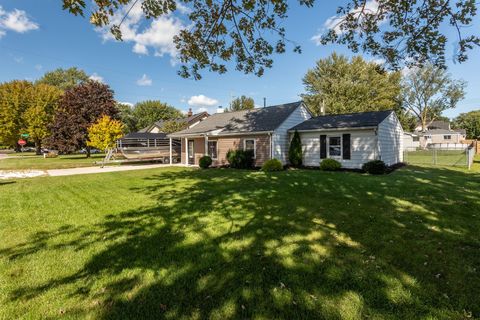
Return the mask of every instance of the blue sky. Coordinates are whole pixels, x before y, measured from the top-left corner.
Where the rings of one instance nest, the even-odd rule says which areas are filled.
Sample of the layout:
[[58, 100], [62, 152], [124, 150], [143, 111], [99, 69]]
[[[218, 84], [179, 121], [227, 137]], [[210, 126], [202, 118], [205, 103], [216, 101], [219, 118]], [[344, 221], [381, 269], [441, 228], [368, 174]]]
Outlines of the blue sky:
[[[218, 105], [227, 106], [231, 98], [244, 94], [253, 97], [258, 105], [263, 105], [263, 97], [267, 97], [267, 104], [271, 105], [299, 100], [299, 95], [303, 92], [302, 77], [308, 69], [314, 66], [315, 61], [336, 52], [351, 55], [348, 49], [338, 45], [319, 46], [311, 39], [322, 30], [326, 21], [335, 14], [337, 1], [318, 0], [313, 10], [302, 7], [292, 2], [288, 18], [284, 23], [288, 37], [302, 46], [303, 54], [297, 54], [288, 49], [286, 54], [275, 56], [274, 67], [266, 71], [262, 78], [240, 73], [231, 68], [226, 75], [204, 72], [202, 81], [197, 81], [180, 78], [177, 74], [178, 66], [173, 60], [174, 50], [171, 43], [171, 36], [187, 22], [182, 20], [182, 14], [153, 22], [144, 20], [134, 14], [125, 25], [124, 42], [114, 42], [108, 34], [93, 28], [86, 18], [72, 16], [61, 9], [61, 0], [0, 0], [0, 82], [21, 79], [35, 80], [45, 72], [61, 67], [65, 68], [76, 66], [101, 79], [113, 88], [117, 101], [133, 103], [148, 99], [158, 99], [185, 111], [190, 107], [195, 111], [206, 109], [213, 113]], [[460, 113], [480, 108], [480, 48], [470, 53], [470, 58], [466, 63], [456, 64], [449, 60], [449, 71], [454, 78], [468, 81], [467, 96], [456, 109], [445, 112], [446, 116], [453, 117]], [[453, 53], [453, 44], [449, 44], [448, 58]], [[474, 27], [478, 29], [478, 18]]]

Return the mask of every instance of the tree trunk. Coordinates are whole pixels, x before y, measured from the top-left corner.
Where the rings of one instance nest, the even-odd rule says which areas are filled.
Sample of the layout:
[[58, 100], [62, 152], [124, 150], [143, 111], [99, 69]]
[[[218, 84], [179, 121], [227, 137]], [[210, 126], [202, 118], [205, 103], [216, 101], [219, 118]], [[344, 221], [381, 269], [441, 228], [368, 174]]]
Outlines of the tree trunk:
[[39, 140], [35, 140], [35, 144], [36, 152], [37, 155], [41, 155], [42, 154], [41, 149], [41, 141]]
[[86, 157], [89, 158], [90, 158], [91, 154], [90, 152], [90, 148], [88, 145], [86, 148]]

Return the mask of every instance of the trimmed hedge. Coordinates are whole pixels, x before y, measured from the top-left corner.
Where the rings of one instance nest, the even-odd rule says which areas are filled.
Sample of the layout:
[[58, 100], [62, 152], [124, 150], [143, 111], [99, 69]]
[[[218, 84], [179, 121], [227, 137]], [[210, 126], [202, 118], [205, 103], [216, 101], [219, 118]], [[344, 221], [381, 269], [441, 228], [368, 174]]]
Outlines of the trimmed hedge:
[[283, 166], [280, 160], [274, 158], [266, 161], [265, 161], [262, 167], [262, 170], [266, 172], [281, 171], [283, 170]]
[[376, 174], [380, 175], [381, 174], [385, 174], [387, 170], [387, 167], [383, 161], [379, 160], [374, 160], [366, 163], [362, 165], [362, 170], [370, 174]]
[[320, 169], [326, 171], [336, 171], [340, 169], [341, 169], [341, 163], [336, 160], [328, 158], [320, 162]]
[[212, 158], [210, 156], [206, 155], [199, 159], [199, 166], [204, 169], [207, 169], [212, 163]]
[[229, 150], [227, 153], [227, 160], [229, 163], [231, 168], [242, 169], [248, 169], [253, 168], [254, 164], [254, 151], [252, 150]]

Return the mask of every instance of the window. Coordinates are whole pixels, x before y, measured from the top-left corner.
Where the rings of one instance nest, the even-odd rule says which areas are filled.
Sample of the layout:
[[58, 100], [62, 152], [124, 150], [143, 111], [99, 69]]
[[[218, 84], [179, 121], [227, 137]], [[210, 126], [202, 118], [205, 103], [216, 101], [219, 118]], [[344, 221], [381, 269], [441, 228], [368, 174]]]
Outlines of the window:
[[341, 152], [341, 137], [339, 136], [330, 136], [328, 142], [329, 140], [329, 149], [328, 147], [329, 153], [329, 157], [341, 157], [342, 153]]
[[443, 136], [444, 140], [451, 140], [451, 135], [445, 135]]
[[429, 135], [425, 135], [424, 138], [426, 140], [431, 139], [431, 136]]
[[188, 140], [188, 157], [190, 158], [194, 158], [194, 141], [192, 140]]
[[217, 141], [208, 141], [208, 155], [213, 159], [217, 159]]
[[413, 140], [414, 142], [418, 142], [419, 141], [419, 137], [417, 136], [413, 136]]
[[254, 152], [254, 158], [256, 158], [256, 143], [255, 139], [245, 139], [244, 142], [244, 150], [253, 150]]

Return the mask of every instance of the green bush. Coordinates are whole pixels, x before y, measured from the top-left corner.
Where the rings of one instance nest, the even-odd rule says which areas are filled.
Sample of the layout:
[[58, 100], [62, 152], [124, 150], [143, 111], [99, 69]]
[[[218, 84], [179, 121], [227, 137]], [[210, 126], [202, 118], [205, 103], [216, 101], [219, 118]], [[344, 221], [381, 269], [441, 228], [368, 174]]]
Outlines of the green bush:
[[252, 150], [229, 150], [227, 153], [227, 160], [232, 168], [241, 169], [246, 169], [253, 168], [254, 162], [254, 151]]
[[280, 160], [274, 158], [269, 160], [265, 161], [262, 167], [262, 170], [268, 172], [278, 171], [282, 171], [283, 170], [283, 166]]
[[295, 130], [294, 135], [290, 144], [288, 157], [289, 155], [289, 161], [292, 166], [296, 167], [300, 167], [302, 164], [302, 157], [303, 159], [302, 152], [301, 139], [299, 134], [297, 130]]
[[362, 170], [370, 174], [385, 174], [387, 169], [387, 167], [383, 161], [379, 160], [374, 160], [366, 163], [362, 165]]
[[207, 169], [212, 163], [212, 158], [210, 156], [206, 155], [199, 159], [199, 166], [204, 169]]
[[320, 165], [320, 169], [326, 171], [336, 171], [340, 169], [341, 167], [341, 163], [336, 160], [328, 158], [321, 161]]

